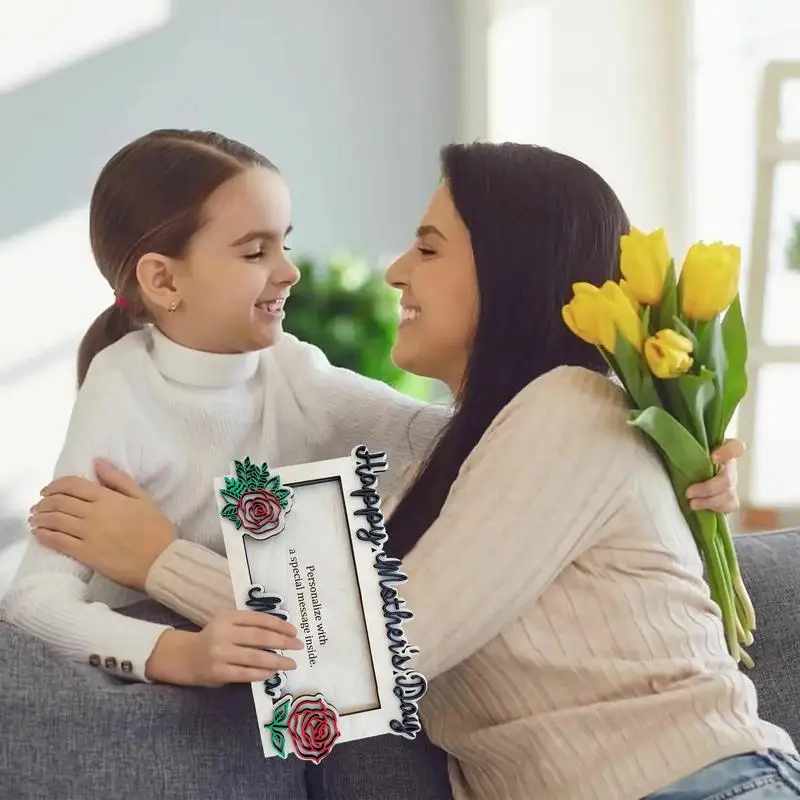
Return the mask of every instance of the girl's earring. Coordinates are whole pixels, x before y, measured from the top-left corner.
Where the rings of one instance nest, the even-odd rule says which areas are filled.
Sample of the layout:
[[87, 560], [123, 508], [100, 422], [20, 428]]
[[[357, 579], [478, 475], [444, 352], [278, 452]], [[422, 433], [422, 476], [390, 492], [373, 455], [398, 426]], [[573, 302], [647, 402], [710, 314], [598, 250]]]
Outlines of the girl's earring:
[[181, 301], [173, 301], [168, 309], [169, 313], [174, 313], [179, 307]]

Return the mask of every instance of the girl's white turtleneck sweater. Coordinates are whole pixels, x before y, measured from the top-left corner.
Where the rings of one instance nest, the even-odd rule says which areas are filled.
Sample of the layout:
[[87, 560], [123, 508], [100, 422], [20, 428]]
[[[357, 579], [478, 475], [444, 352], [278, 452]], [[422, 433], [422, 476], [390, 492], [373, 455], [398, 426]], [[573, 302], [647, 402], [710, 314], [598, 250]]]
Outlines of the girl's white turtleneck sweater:
[[[54, 476], [77, 475], [94, 478], [94, 461], [100, 457], [132, 475], [175, 525], [180, 537], [224, 553], [212, 479], [228, 472], [232, 460], [248, 456], [278, 467], [347, 455], [358, 443], [389, 452], [392, 468], [382, 479], [383, 490], [391, 492], [399, 475], [422, 456], [449, 416], [446, 408], [423, 404], [396, 392], [385, 385], [331, 365], [321, 351], [285, 333], [276, 345], [263, 351], [230, 355], [199, 352], [177, 345], [153, 327], [132, 333], [103, 351], [94, 360], [76, 401]], [[98, 575], [75, 561], [31, 541], [11, 589], [3, 599], [3, 614], [8, 621], [43, 639], [73, 660], [87, 662], [121, 677], [145, 681], [145, 664], [165, 626], [126, 617], [113, 611], [144, 597]]]

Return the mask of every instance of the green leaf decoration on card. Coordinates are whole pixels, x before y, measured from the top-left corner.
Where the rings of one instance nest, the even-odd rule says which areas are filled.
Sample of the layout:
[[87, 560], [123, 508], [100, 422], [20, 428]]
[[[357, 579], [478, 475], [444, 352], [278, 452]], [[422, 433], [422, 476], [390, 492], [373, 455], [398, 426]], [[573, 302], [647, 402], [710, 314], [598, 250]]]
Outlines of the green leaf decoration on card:
[[254, 464], [249, 457], [241, 461], [234, 461], [234, 474], [224, 477], [224, 487], [219, 489], [219, 494], [225, 502], [219, 512], [221, 517], [233, 523], [237, 531], [242, 529], [253, 538], [266, 539], [278, 534], [284, 529], [287, 515], [293, 506], [294, 498], [293, 490], [289, 487], [282, 486], [280, 476], [271, 474], [266, 463]]
[[288, 754], [286, 748], [286, 734], [290, 714], [290, 710], [293, 699], [292, 695], [284, 695], [281, 699], [280, 703], [274, 706], [273, 711], [273, 717], [271, 722], [264, 725], [265, 730], [270, 733], [270, 741], [277, 754], [282, 758], [286, 758]]
[[271, 732], [271, 742], [274, 748], [280, 757], [286, 758], [287, 755], [285, 747], [286, 743], [285, 736], [281, 730], [273, 729]]
[[289, 709], [291, 705], [292, 699], [291, 695], [286, 695], [283, 699], [281, 703], [274, 708], [273, 715], [272, 726], [278, 726], [285, 725], [289, 715]]

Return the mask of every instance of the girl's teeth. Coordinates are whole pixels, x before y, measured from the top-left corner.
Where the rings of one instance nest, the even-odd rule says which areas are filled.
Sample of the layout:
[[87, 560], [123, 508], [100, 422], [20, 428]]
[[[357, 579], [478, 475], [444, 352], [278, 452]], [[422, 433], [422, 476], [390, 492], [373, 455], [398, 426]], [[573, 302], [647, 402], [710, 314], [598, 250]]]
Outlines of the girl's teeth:
[[283, 309], [284, 300], [273, 300], [275, 301], [270, 301], [265, 304], [266, 308], [269, 312], [276, 313]]
[[407, 308], [405, 307], [401, 309], [401, 321], [409, 321], [417, 319], [421, 313], [420, 309], [416, 308]]

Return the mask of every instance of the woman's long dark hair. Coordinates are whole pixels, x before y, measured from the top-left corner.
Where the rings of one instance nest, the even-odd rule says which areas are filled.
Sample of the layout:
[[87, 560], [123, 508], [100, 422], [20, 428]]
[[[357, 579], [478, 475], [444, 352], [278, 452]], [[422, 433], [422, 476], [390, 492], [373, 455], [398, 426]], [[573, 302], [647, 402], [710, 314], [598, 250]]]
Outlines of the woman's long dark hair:
[[438, 516], [463, 463], [500, 410], [531, 381], [560, 365], [574, 365], [600, 372], [608, 370], [598, 351], [572, 334], [561, 318], [561, 307], [570, 300], [572, 284], [582, 280], [596, 285], [619, 278], [619, 241], [629, 229], [628, 217], [612, 189], [598, 174], [578, 160], [541, 147], [511, 143], [478, 143], [445, 146], [441, 156], [443, 176], [457, 209], [470, 234], [476, 268], [480, 302], [477, 326], [463, 385], [456, 400], [456, 413], [389, 521], [388, 553], [401, 557], [409, 551]]

